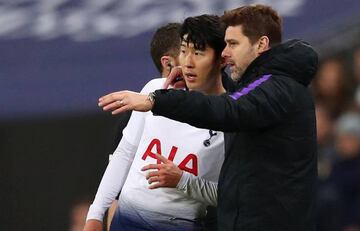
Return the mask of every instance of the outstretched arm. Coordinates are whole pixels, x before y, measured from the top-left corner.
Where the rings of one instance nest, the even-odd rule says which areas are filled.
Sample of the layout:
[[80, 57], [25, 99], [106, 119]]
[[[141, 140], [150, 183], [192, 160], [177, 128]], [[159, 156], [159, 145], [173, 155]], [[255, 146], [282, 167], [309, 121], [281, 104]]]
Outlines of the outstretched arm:
[[103, 108], [104, 111], [111, 111], [113, 115], [121, 113], [126, 111], [133, 110], [143, 112], [149, 111], [152, 109], [153, 105], [152, 99], [147, 95], [129, 91], [121, 91], [117, 92], [114, 92], [99, 98], [98, 106]]
[[[119, 92], [114, 92], [106, 95], [99, 98], [98, 106], [103, 108], [104, 111], [111, 111], [113, 115], [121, 113], [127, 111], [132, 110], [145, 112], [151, 110], [153, 106], [153, 103], [147, 94], [140, 94], [135, 92], [127, 91], [117, 91]], [[182, 70], [181, 66], [177, 66], [172, 69], [172, 71], [166, 79], [163, 85], [164, 90], [170, 87], [174, 89], [183, 89], [187, 86], [182, 76]]]
[[219, 96], [207, 95], [195, 91], [165, 90], [157, 90], [154, 95], [149, 96], [127, 91], [118, 92], [110, 94], [101, 98], [99, 104], [105, 110], [110, 110], [114, 114], [120, 113], [128, 110], [145, 111], [152, 110], [155, 114], [163, 116], [177, 121], [184, 122], [196, 127], [231, 132], [242, 130], [255, 130], [268, 127], [281, 121], [285, 117], [305, 108], [302, 108], [310, 98], [304, 98], [307, 94], [307, 88], [292, 80], [285, 78], [276, 78], [266, 74], [265, 76], [234, 93]]

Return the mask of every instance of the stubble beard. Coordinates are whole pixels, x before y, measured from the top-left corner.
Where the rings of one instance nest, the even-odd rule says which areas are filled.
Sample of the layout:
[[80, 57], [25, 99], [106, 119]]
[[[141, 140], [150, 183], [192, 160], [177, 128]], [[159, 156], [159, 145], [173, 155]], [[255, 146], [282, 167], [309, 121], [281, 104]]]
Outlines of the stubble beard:
[[231, 73], [230, 75], [232, 79], [232, 80], [236, 82], [240, 80], [243, 73], [240, 69], [241, 68], [236, 68], [232, 70], [231, 69]]

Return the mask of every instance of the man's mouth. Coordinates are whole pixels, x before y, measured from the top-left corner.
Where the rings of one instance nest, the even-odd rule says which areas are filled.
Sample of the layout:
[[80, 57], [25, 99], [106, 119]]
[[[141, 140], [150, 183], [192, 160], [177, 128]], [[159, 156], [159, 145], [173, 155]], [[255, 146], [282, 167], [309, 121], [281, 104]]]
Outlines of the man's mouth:
[[235, 67], [235, 63], [231, 61], [229, 61], [228, 60], [227, 65], [231, 68]]
[[197, 76], [195, 75], [197, 74], [191, 73], [185, 73], [184, 76], [186, 80], [190, 82], [194, 82], [195, 81]]

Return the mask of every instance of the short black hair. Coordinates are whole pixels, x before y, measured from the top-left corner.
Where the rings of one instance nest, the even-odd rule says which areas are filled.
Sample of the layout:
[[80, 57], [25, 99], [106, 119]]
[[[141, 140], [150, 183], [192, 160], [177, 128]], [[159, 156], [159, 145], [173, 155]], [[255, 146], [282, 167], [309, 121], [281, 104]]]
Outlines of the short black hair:
[[181, 25], [180, 23], [169, 23], [157, 29], [152, 38], [150, 45], [150, 51], [152, 59], [156, 67], [161, 74], [163, 70], [161, 63], [161, 56], [168, 55], [176, 58], [179, 54], [180, 46], [180, 37], [179, 32]]
[[194, 44], [194, 49], [205, 50], [207, 46], [212, 47], [215, 51], [216, 58], [220, 57], [222, 52], [226, 45], [224, 40], [225, 32], [225, 24], [222, 23], [219, 16], [213, 15], [204, 14], [199, 16], [193, 17], [189, 17], [185, 19], [182, 26], [181, 25], [180, 34], [181, 40], [188, 43], [190, 42]]

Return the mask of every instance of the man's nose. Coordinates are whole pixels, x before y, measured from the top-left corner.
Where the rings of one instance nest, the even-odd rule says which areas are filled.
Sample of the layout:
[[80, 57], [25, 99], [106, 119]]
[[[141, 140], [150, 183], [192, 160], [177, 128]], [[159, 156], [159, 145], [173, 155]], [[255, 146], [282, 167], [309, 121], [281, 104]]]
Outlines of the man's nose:
[[221, 54], [222, 57], [225, 58], [229, 57], [230, 55], [229, 50], [227, 44], [226, 46], [223, 50]]
[[185, 59], [185, 66], [189, 68], [193, 67], [194, 65], [193, 58], [191, 54], [188, 54]]

